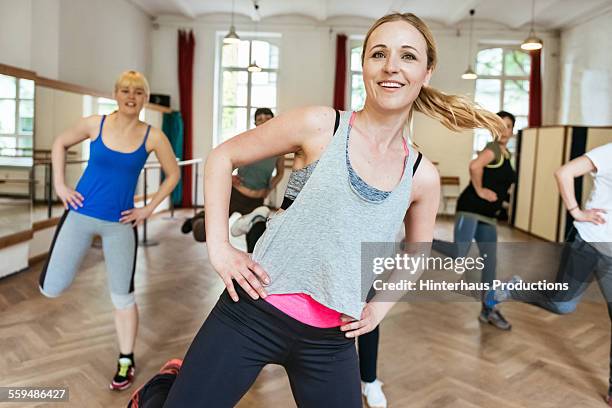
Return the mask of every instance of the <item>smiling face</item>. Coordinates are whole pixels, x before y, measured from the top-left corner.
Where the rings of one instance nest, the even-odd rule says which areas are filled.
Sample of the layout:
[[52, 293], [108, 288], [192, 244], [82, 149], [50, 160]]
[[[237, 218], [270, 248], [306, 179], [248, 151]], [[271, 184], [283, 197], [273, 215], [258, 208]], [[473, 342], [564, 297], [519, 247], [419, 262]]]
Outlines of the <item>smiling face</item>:
[[130, 115], [138, 115], [146, 103], [147, 97], [144, 89], [140, 87], [130, 86], [121, 86], [115, 93], [116, 100], [118, 104], [118, 108], [120, 112]]
[[418, 96], [423, 85], [428, 83], [432, 72], [428, 67], [427, 44], [423, 35], [410, 23], [401, 20], [383, 23], [372, 31], [365, 45], [363, 63], [363, 79], [367, 95], [366, 106], [370, 105], [381, 110], [405, 110], [410, 108], [413, 102]]
[[135, 71], [125, 71], [116, 82], [114, 95], [118, 105], [118, 110], [122, 113], [129, 115], [138, 115], [143, 108], [149, 97], [149, 87], [147, 82], [143, 75]]

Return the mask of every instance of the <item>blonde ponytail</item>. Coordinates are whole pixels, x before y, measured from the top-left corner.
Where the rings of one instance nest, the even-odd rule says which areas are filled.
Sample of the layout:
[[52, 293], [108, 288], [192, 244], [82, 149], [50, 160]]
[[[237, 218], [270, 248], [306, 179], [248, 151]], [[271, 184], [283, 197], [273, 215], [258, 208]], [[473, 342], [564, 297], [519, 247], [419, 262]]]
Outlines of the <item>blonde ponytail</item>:
[[431, 87], [427, 86], [423, 86], [418, 96], [413, 105], [415, 110], [441, 122], [447, 128], [453, 131], [461, 131], [466, 129], [483, 128], [489, 129], [496, 139], [504, 133], [505, 126], [501, 118], [495, 114], [484, 109], [465, 98], [457, 95], [449, 95]]

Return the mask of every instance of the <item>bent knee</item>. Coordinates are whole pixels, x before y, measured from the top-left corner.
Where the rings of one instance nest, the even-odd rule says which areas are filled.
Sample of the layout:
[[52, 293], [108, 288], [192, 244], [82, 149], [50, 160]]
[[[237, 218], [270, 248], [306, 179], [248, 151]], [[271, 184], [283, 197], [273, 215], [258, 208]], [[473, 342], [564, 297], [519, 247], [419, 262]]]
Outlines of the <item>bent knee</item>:
[[40, 284], [39, 286], [39, 290], [45, 297], [50, 298], [56, 298], [60, 296], [63, 292], [65, 290], [56, 290], [48, 289], [50, 288], [44, 289]]
[[135, 296], [133, 292], [126, 294], [119, 294], [111, 293], [111, 299], [113, 304], [115, 308], [120, 310], [129, 308], [135, 304]]

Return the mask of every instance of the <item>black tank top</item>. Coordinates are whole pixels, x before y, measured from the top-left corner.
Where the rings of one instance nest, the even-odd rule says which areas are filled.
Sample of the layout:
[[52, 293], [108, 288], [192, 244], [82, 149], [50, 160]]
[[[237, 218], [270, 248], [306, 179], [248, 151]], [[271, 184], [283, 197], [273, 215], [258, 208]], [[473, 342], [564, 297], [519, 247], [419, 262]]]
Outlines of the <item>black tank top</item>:
[[498, 146], [492, 146], [495, 142], [487, 145], [484, 149], [489, 148], [494, 151], [498, 150], [501, 154], [485, 167], [483, 171], [483, 175], [482, 186], [491, 190], [497, 194], [498, 200], [494, 202], [490, 202], [478, 196], [471, 181], [458, 198], [457, 207], [457, 211], [474, 213], [488, 217], [495, 218], [502, 207], [502, 203], [509, 197], [508, 190], [512, 184], [516, 182], [516, 174], [510, 162], [510, 157], [505, 155]]

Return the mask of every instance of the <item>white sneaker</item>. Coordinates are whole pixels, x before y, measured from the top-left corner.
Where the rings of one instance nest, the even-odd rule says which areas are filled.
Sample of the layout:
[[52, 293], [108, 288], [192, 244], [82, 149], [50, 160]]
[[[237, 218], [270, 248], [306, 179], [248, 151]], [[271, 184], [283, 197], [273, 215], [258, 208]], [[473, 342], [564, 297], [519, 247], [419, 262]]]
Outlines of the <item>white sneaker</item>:
[[362, 382], [362, 394], [365, 398], [368, 406], [371, 408], [387, 408], [387, 402], [386, 398], [382, 389], [383, 383], [377, 379], [375, 381], [370, 383]]
[[247, 234], [255, 223], [261, 221], [265, 222], [271, 211], [267, 206], [260, 206], [254, 210], [250, 213], [242, 216], [235, 221], [232, 225], [230, 231], [232, 236], [236, 237], [242, 235]]

